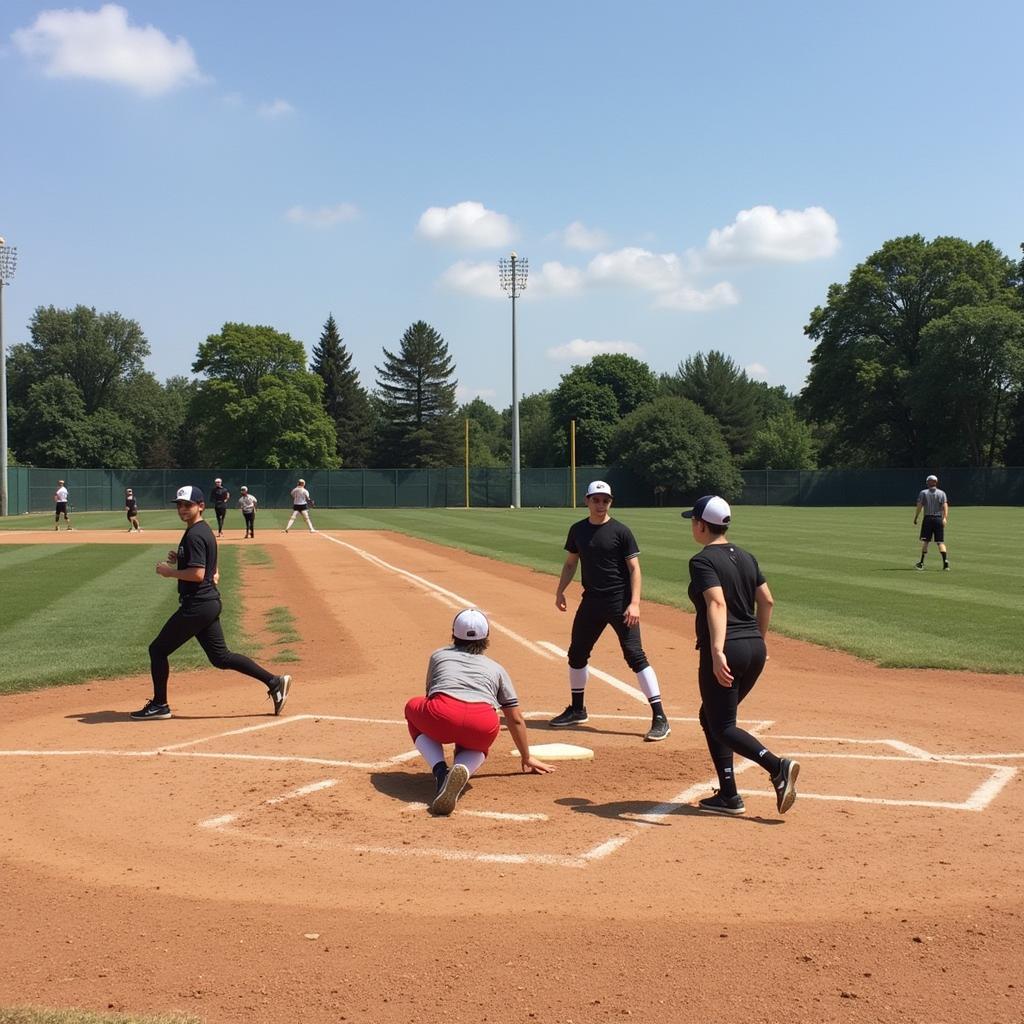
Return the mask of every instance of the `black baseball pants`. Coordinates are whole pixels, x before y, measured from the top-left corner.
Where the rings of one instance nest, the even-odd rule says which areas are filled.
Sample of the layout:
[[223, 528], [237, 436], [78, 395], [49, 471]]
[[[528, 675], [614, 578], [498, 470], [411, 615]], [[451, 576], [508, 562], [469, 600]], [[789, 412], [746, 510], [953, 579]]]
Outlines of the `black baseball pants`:
[[215, 513], [218, 533], [222, 532], [227, 510], [226, 506], [215, 506]]
[[725, 657], [733, 676], [732, 687], [722, 687], [714, 675], [711, 651], [706, 647], [700, 648], [699, 685], [702, 702], [699, 719], [725, 796], [735, 795], [725, 791], [734, 785], [731, 778], [734, 752], [762, 766], [773, 775], [779, 770], [779, 760], [756, 737], [736, 725], [738, 706], [752, 690], [763, 670], [766, 659], [766, 646], [763, 638], [744, 638], [725, 641], [724, 649]]
[[231, 669], [259, 680], [269, 687], [275, 677], [251, 659], [228, 650], [219, 618], [222, 606], [220, 600], [206, 600], [183, 603], [167, 621], [159, 634], [149, 647], [155, 703], [167, 704], [167, 684], [169, 673], [168, 656], [192, 638], [196, 638], [214, 667], [224, 670]]
[[635, 672], [639, 672], [650, 665], [643, 649], [639, 624], [628, 628], [622, 619], [630, 601], [625, 597], [609, 600], [591, 597], [584, 595], [574, 618], [568, 655], [569, 667], [578, 669], [586, 666], [596, 642], [607, 626], [611, 626], [616, 633], [627, 665]]
[[243, 518], [245, 522], [246, 532], [248, 536], [254, 537], [254, 526], [255, 512], [243, 512]]

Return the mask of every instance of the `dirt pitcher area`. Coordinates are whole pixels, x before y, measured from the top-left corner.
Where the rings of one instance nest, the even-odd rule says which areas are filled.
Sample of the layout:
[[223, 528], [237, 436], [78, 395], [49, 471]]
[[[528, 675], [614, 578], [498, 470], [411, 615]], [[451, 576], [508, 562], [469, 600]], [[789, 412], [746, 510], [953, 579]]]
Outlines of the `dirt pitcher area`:
[[[278, 719], [255, 681], [210, 669], [170, 676], [171, 720], [139, 723], [126, 718], [150, 696], [148, 677], [104, 681], [5, 697], [0, 702], [0, 1004], [193, 1013], [211, 1022], [422, 1022], [680, 1022], [1024, 1022], [1024, 678], [878, 669], [845, 655], [770, 636], [770, 662], [740, 718], [775, 751], [802, 762], [797, 804], [780, 819], [766, 775], [752, 766], [737, 777], [748, 808], [742, 819], [698, 814], [695, 800], [711, 792], [713, 772], [699, 726], [692, 615], [647, 603], [641, 608], [645, 648], [660, 678], [673, 733], [663, 744], [643, 743], [649, 711], [609, 629], [593, 654], [586, 727], [554, 732], [544, 723], [568, 703], [565, 661], [571, 618], [554, 607], [555, 578], [387, 533], [261, 534], [273, 565], [245, 567], [246, 621], [274, 669], [272, 638], [260, 634], [266, 608], [287, 604], [302, 638], [289, 703]], [[523, 776], [506, 731], [449, 819], [427, 815], [434, 784], [412, 745], [401, 714], [406, 698], [422, 691], [428, 654], [446, 642], [455, 609], [474, 603], [492, 616], [492, 656], [509, 668], [535, 743], [567, 741], [592, 747], [594, 760], [563, 762], [550, 777]], [[8, 534], [2, 543], [118, 543], [119, 535], [82, 530], [70, 535]], [[145, 542], [173, 545], [179, 534], [146, 533]]]

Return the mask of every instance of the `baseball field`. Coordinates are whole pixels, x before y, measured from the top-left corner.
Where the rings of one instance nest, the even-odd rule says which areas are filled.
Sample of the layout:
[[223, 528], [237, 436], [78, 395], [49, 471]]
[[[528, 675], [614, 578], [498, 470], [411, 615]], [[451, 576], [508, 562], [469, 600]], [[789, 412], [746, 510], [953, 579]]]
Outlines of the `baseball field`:
[[[756, 553], [778, 601], [767, 672], [742, 710], [745, 723], [776, 751], [803, 764], [796, 807], [779, 818], [767, 780], [754, 768], [739, 776], [748, 814], [731, 820], [694, 813], [713, 775], [698, 723], [692, 621], [684, 586], [691, 540], [675, 509], [619, 510], [642, 545], [644, 646], [659, 675], [673, 733], [664, 744], [643, 744], [648, 709], [610, 634], [598, 642], [588, 694], [591, 722], [567, 735], [545, 725], [567, 703], [564, 652], [571, 620], [553, 606], [553, 589], [572, 510], [314, 510], [318, 534], [281, 532], [286, 512], [261, 511], [255, 541], [243, 541], [237, 512], [221, 548], [228, 642], [296, 680], [284, 715], [275, 719], [258, 683], [208, 667], [193, 643], [172, 660], [170, 721], [134, 723], [125, 716], [149, 697], [146, 646], [174, 604], [173, 587], [152, 569], [181, 533], [173, 511], [142, 512], [144, 534], [128, 536], [121, 514], [77, 515], [74, 533], [54, 533], [49, 517], [22, 517], [0, 529], [0, 810], [3, 816], [0, 1005], [182, 1015], [204, 1021], [505, 1022], [705, 1021], [751, 1022], [1024, 1020], [1024, 785], [1023, 559], [1013, 542], [1022, 509], [952, 509], [948, 574], [934, 551], [920, 574], [912, 509], [740, 508], [730, 537]], [[422, 690], [427, 654], [447, 641], [453, 611], [471, 603], [492, 616], [492, 653], [515, 679], [533, 744], [565, 739], [593, 748], [594, 760], [562, 762], [553, 776], [522, 776], [504, 732], [450, 819], [432, 819], [424, 808], [433, 788], [401, 719], [404, 700]]]

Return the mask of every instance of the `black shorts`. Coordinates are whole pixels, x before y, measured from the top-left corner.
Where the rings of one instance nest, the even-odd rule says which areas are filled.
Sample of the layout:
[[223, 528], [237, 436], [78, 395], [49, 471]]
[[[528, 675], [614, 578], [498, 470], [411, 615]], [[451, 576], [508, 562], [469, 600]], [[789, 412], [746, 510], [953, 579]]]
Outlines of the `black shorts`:
[[923, 518], [920, 536], [921, 542], [928, 542], [932, 540], [940, 543], [944, 542], [944, 524], [941, 515], [927, 515]]
[[55, 502], [55, 514], [58, 515], [62, 514], [62, 513], [66, 515], [68, 510], [68, 502]]
[[129, 521], [137, 517], [138, 514], [137, 509], [130, 509], [126, 511], [126, 516]]
[[300, 513], [308, 511], [308, 505], [304, 504], [293, 504], [293, 511]]

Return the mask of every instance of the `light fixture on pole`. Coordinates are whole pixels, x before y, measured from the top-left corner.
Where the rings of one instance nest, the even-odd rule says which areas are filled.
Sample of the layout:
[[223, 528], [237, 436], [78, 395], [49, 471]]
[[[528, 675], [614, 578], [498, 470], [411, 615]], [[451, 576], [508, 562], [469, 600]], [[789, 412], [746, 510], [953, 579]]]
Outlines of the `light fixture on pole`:
[[526, 288], [528, 269], [528, 258], [520, 258], [513, 250], [508, 257], [499, 259], [499, 278], [501, 286], [509, 295], [512, 301], [512, 448], [511, 456], [512, 466], [512, 503], [515, 508], [521, 508], [521, 476], [519, 410], [519, 394], [517, 374], [516, 300]]
[[17, 249], [6, 245], [5, 240], [0, 236], [0, 517], [6, 517], [8, 513], [7, 451], [8, 447], [7, 412], [6, 366], [5, 352], [3, 336], [3, 288], [14, 278], [17, 262]]

